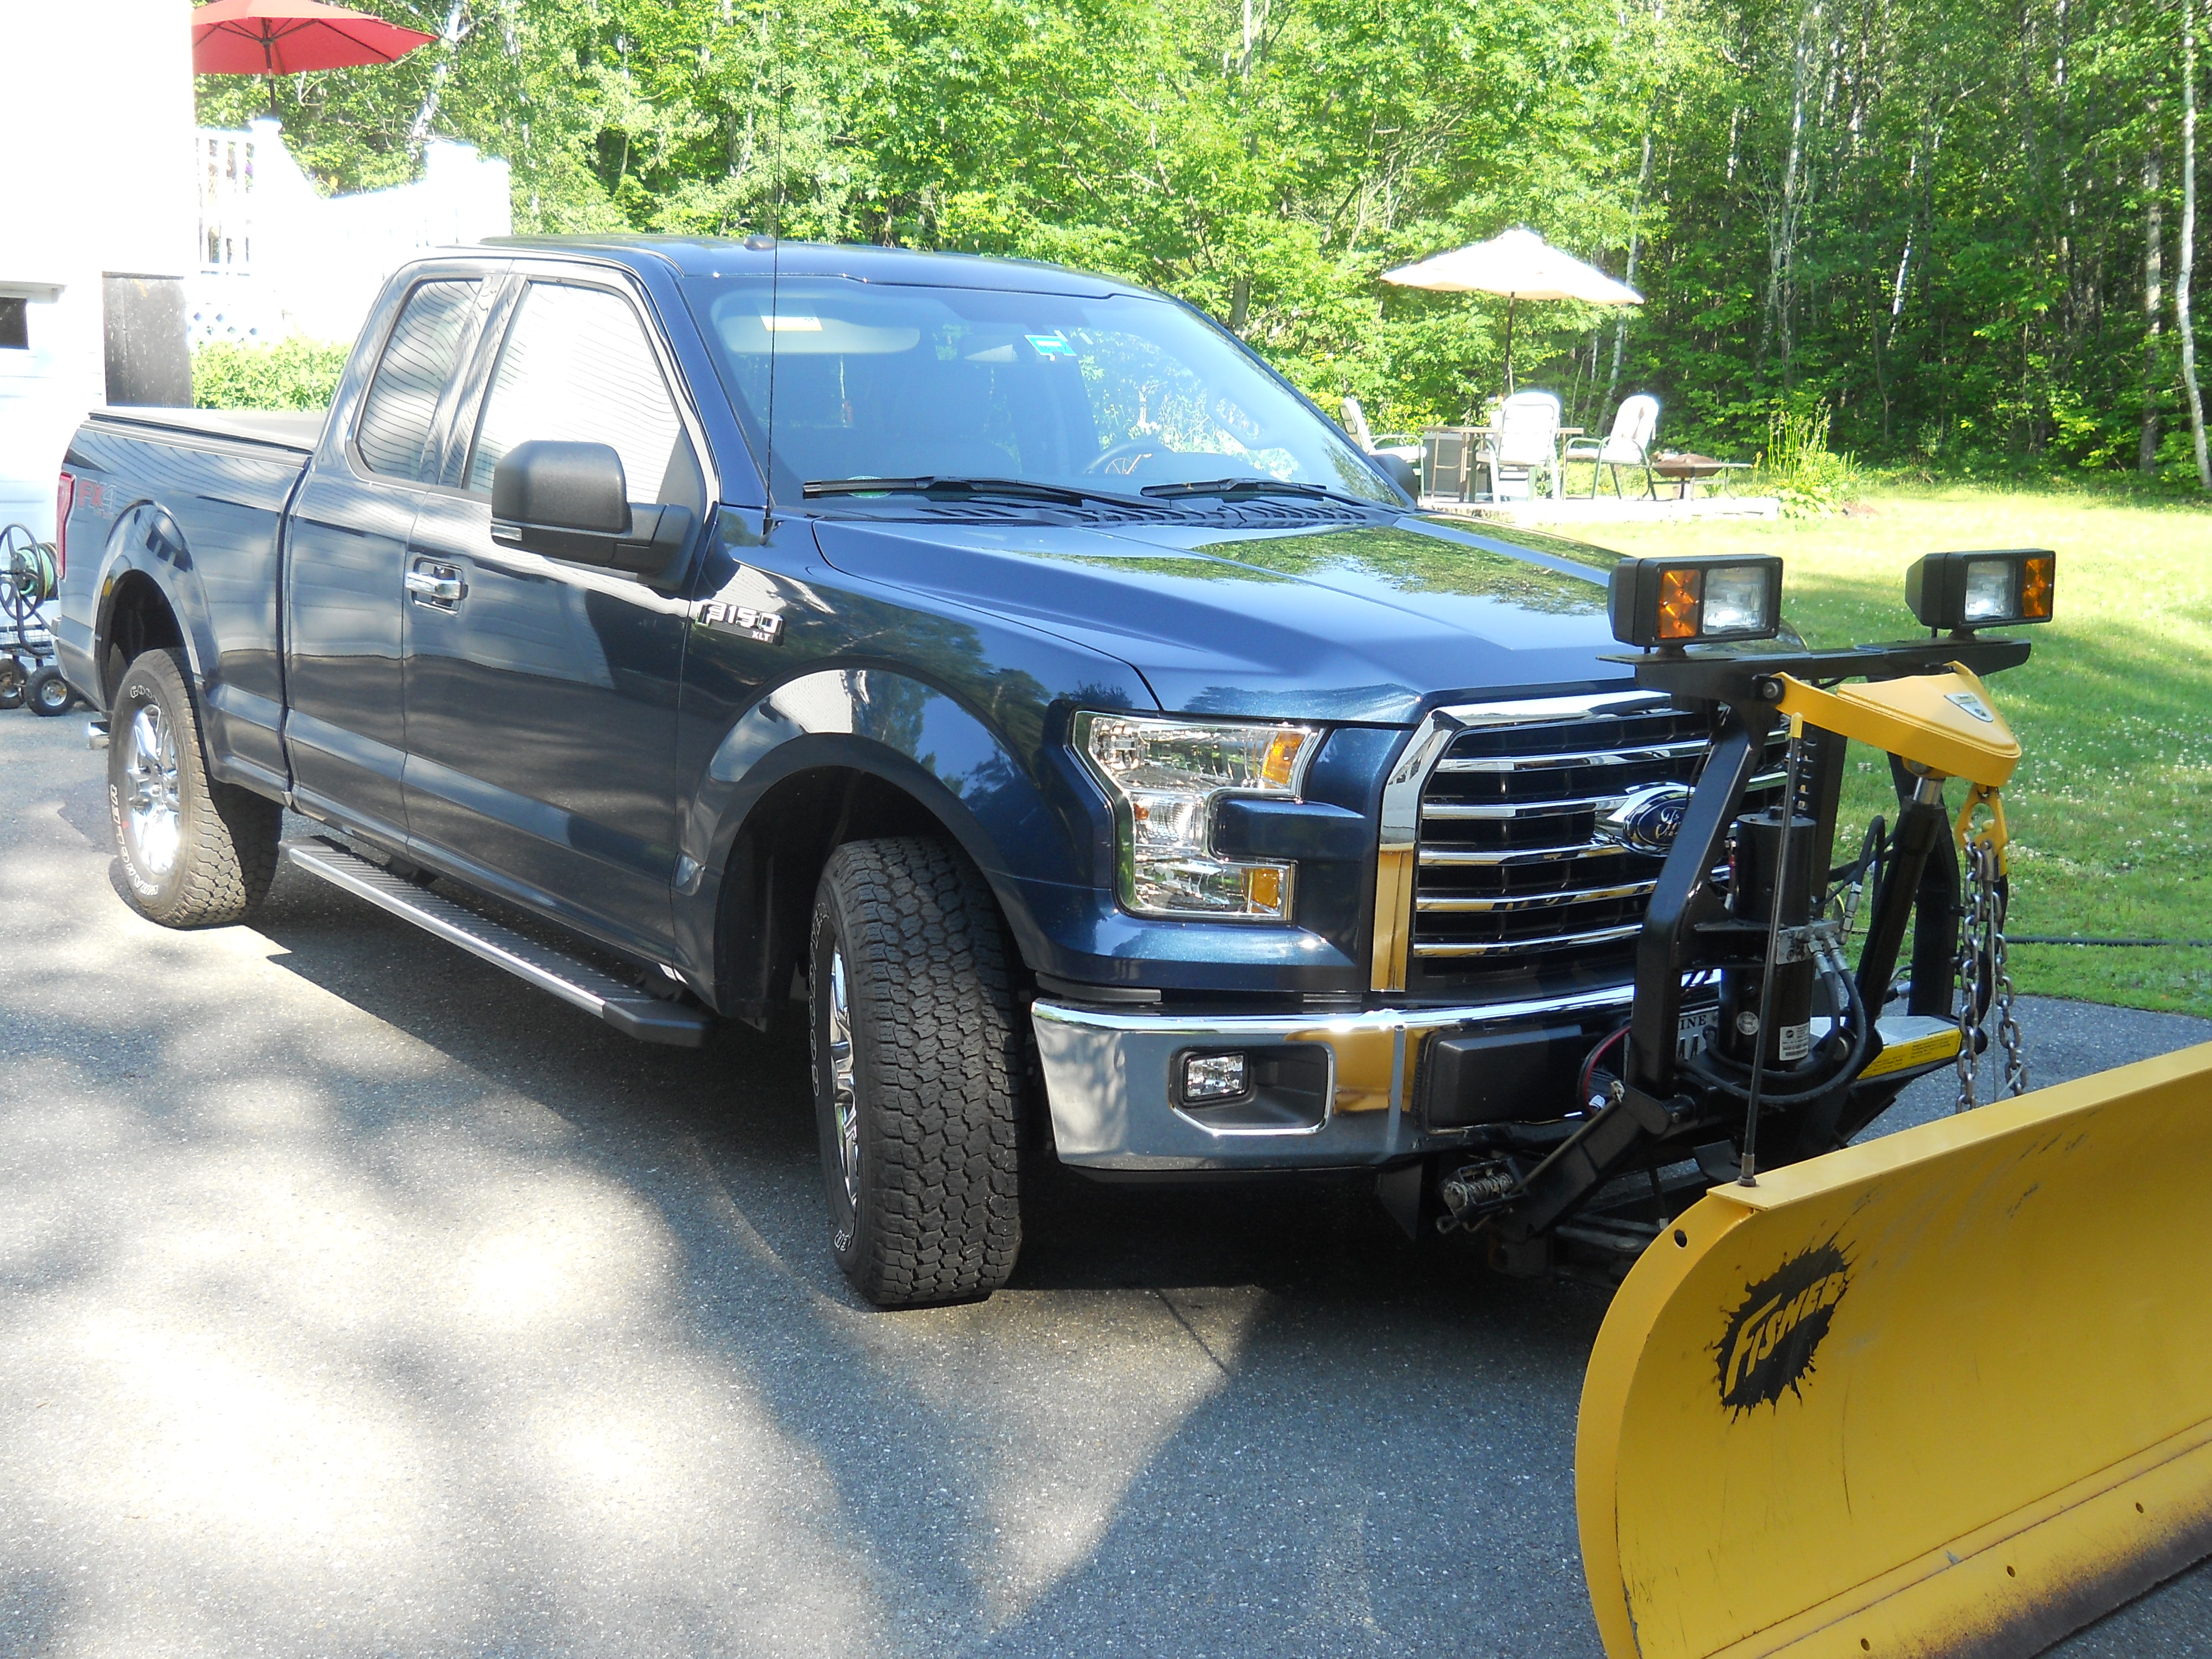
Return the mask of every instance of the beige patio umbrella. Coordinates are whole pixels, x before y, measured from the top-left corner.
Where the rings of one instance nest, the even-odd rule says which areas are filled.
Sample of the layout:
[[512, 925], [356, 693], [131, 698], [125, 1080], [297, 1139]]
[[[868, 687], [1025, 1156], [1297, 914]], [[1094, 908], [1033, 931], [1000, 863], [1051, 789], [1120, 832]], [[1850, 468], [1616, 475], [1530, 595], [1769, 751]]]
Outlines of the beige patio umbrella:
[[1505, 371], [1508, 393], [1514, 390], [1511, 353], [1513, 314], [1516, 301], [1577, 301], [1596, 305], [1619, 307], [1643, 304], [1643, 295], [1597, 268], [1555, 248], [1531, 230], [1517, 226], [1486, 240], [1436, 255], [1383, 273], [1384, 282], [1438, 292], [1481, 292], [1507, 296]]

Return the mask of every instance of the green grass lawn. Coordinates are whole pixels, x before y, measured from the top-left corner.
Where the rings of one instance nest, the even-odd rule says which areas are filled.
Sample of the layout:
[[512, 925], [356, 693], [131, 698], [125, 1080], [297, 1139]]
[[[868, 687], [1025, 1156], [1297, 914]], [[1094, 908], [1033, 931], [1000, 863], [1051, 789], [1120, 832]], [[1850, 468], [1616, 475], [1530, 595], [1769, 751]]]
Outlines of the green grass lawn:
[[[1904, 569], [1918, 553], [1954, 549], [2048, 547], [2057, 550], [2056, 620], [2030, 632], [2037, 649], [2030, 664], [1992, 679], [1992, 690], [2024, 746], [2023, 762], [2005, 796], [2014, 842], [2012, 933], [2212, 940], [2212, 510], [2192, 505], [2137, 504], [2087, 495], [1953, 488], [1873, 491], [1845, 517], [1780, 521], [1706, 521], [1673, 526], [1602, 526], [1589, 538], [1632, 554], [1764, 552], [1786, 559], [1786, 611], [1813, 647], [1911, 637], [1917, 630], [1902, 601]], [[2027, 992], [2212, 1016], [2212, 948], [2020, 946], [2010, 953], [2015, 985]], [[1839, 849], [1874, 811], [1895, 812], [1881, 757], [1854, 751]]]

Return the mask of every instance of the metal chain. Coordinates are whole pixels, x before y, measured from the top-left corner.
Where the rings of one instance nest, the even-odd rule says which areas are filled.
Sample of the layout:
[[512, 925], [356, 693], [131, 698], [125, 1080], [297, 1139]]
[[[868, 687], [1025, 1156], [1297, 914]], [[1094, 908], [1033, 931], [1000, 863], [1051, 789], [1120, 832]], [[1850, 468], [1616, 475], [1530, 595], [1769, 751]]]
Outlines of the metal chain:
[[[1996, 1035], [2004, 1051], [2004, 1079], [2007, 1094], [2018, 1097], [2028, 1082], [2022, 1036], [2014, 1010], [2014, 988], [2008, 975], [2005, 930], [2007, 896], [1999, 883], [1997, 849], [1984, 839], [1969, 842], [1957, 966], [1960, 1042], [1956, 1065], [1960, 1085], [1954, 1111], [1969, 1111], [1978, 1104], [1975, 1040], [1989, 1014], [1996, 1014]], [[1989, 1001], [1984, 1001], [1985, 966]]]
[[1999, 884], [1996, 852], [1984, 844], [1977, 848], [1978, 858], [1986, 861], [1989, 868], [1986, 902], [1990, 944], [1990, 966], [1998, 1037], [2005, 1053], [2005, 1079], [2008, 1094], [2017, 1097], [2024, 1092], [2028, 1080], [2021, 1033], [2014, 1012], [2014, 988], [2008, 972], [2005, 924], [2008, 895]]
[[1963, 874], [1962, 910], [1956, 959], [1957, 999], [1960, 1043], [1955, 1061], [1958, 1082], [1954, 1114], [1971, 1110], [1978, 1105], [1976, 1042], [1984, 1012], [1981, 1005], [1981, 963], [1986, 917], [1978, 844], [1969, 843], [1967, 866]]

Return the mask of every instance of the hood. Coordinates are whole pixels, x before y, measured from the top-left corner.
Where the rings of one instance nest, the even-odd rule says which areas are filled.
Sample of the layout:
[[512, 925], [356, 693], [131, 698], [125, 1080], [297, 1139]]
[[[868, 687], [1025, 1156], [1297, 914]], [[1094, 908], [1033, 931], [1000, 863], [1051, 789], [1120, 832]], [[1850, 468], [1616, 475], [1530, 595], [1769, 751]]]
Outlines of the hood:
[[1141, 673], [1165, 710], [1198, 714], [1407, 724], [1428, 704], [1503, 691], [1622, 684], [1630, 677], [1624, 665], [1600, 659], [1620, 650], [1606, 620], [1607, 574], [1620, 556], [1560, 538], [1504, 527], [1462, 528], [1411, 516], [1358, 526], [1243, 531], [1176, 523], [1105, 526], [819, 520], [816, 533], [826, 560], [845, 573], [1023, 621], [1124, 661]]

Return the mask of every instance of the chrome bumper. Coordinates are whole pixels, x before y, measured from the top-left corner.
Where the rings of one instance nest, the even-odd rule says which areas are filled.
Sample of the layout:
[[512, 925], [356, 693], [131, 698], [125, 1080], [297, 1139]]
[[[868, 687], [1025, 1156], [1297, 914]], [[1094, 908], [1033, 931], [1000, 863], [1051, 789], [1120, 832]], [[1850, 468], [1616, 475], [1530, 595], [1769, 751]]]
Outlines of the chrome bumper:
[[[1553, 1017], [1627, 1009], [1632, 991], [1626, 985], [1555, 998], [1468, 1006], [1274, 1015], [1194, 1016], [1036, 1001], [1032, 1011], [1060, 1160], [1081, 1168], [1134, 1171], [1339, 1168], [1376, 1164], [1463, 1142], [1466, 1130], [1427, 1133], [1418, 1121], [1413, 1096], [1422, 1046], [1441, 1033], [1475, 1031]], [[1177, 1106], [1172, 1074], [1177, 1056], [1188, 1049], [1316, 1044], [1327, 1057], [1326, 1091], [1318, 1121], [1291, 1127], [1220, 1127]]]

